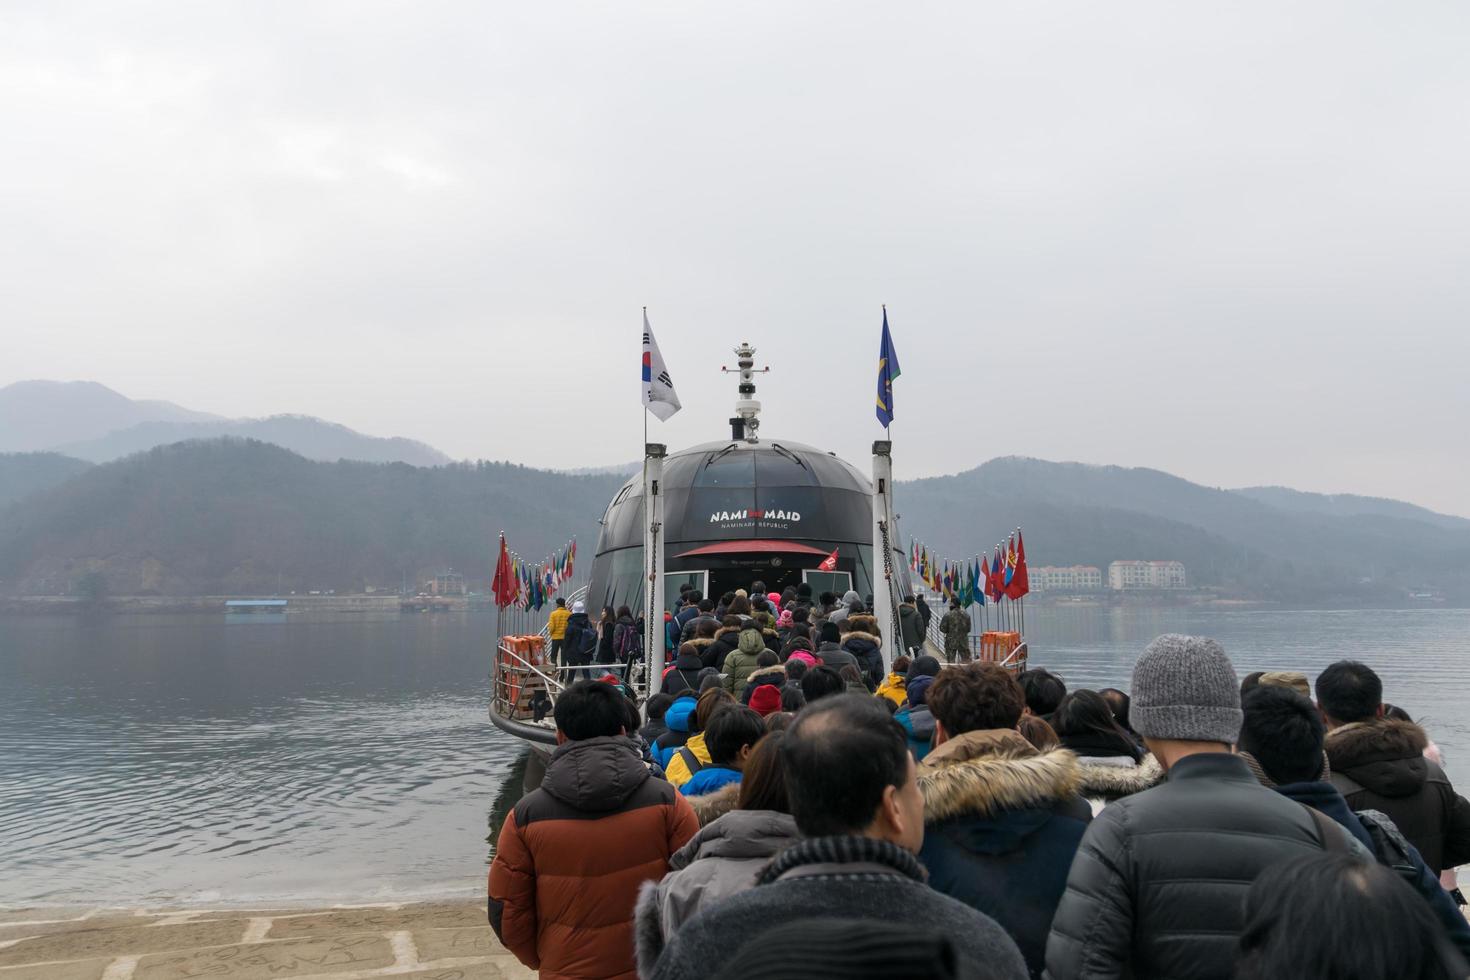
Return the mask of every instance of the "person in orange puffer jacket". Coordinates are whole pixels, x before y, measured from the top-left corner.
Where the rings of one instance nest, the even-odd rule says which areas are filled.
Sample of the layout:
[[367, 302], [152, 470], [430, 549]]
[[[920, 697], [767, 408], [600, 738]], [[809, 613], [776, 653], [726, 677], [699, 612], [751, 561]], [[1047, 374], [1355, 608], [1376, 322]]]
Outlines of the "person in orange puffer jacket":
[[637, 708], [612, 685], [582, 680], [562, 693], [555, 706], [558, 744], [539, 789], [525, 796], [506, 817], [488, 877], [489, 922], [506, 948], [545, 980], [596, 978], [635, 980], [633, 914], [639, 887], [646, 881], [658, 881], [669, 871], [669, 859], [700, 829], [690, 803], [668, 783], [649, 772], [630, 733], [636, 730]]

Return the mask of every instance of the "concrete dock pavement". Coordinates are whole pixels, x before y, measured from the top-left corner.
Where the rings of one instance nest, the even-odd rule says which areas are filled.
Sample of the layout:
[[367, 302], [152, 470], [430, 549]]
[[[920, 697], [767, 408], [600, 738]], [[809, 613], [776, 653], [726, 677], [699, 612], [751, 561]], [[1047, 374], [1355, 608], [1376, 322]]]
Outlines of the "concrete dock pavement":
[[200, 909], [178, 910], [58, 909], [0, 910], [0, 980], [312, 980], [366, 980], [383, 976], [408, 980], [519, 980], [536, 976], [502, 947], [487, 924], [483, 902], [443, 902], [302, 909]]

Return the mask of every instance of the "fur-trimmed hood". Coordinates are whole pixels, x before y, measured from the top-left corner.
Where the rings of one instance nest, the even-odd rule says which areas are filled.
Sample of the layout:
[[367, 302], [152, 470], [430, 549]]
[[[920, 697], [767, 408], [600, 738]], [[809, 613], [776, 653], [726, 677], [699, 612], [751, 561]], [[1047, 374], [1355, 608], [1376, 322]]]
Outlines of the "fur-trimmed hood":
[[876, 639], [880, 632], [876, 617], [870, 614], [853, 614], [848, 616], [846, 622], [850, 628], [848, 635], [854, 632], [861, 632], [869, 634]]
[[714, 643], [715, 637], [696, 637], [684, 642], [695, 647], [698, 651], [702, 652], [704, 648]]
[[752, 690], [762, 684], [771, 684], [779, 688], [785, 685], [787, 678], [784, 666], [779, 664], [771, 666], [759, 668], [749, 674], [746, 680], [747, 688]]
[[738, 802], [740, 786], [738, 783], [731, 783], [711, 793], [687, 798], [702, 828], [725, 814], [734, 810]]
[[863, 630], [854, 629], [849, 631], [842, 636], [841, 645], [845, 649], [849, 643], [854, 640], [864, 640], [873, 647], [881, 647], [882, 642], [879, 636], [874, 633]]
[[1006, 730], [965, 732], [930, 751], [919, 768], [918, 781], [924, 798], [926, 822], [938, 822], [958, 816], [990, 816], [1002, 810], [1051, 806], [1077, 794], [1081, 781], [1078, 763], [1074, 754], [1062, 748], [1040, 753], [1015, 731]]
[[717, 630], [714, 639], [710, 642], [719, 642], [727, 635], [734, 635], [738, 638], [738, 634], [745, 628], [744, 627], [722, 627]]
[[1328, 732], [1325, 748], [1332, 770], [1342, 774], [1380, 795], [1391, 797], [1407, 796], [1419, 791], [1428, 779], [1429, 766], [1423, 754], [1428, 745], [1428, 738], [1418, 726], [1408, 722], [1384, 719], [1349, 724]]
[[1079, 792], [1090, 799], [1108, 802], [1143, 791], [1161, 783], [1166, 778], [1162, 766], [1152, 754], [1147, 754], [1137, 766], [1121, 766], [1084, 760], [1079, 761], [1079, 771], [1081, 782]]

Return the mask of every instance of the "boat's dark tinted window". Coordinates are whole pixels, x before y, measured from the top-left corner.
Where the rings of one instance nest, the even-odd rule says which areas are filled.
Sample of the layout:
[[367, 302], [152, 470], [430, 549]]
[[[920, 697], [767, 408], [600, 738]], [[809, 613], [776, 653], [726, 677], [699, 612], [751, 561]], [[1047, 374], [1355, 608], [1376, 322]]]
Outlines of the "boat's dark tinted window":
[[696, 470], [706, 458], [706, 454], [693, 454], [669, 458], [665, 463], [665, 484], [671, 486], [686, 486], [691, 483]]
[[851, 469], [838, 459], [824, 454], [811, 454], [804, 458], [815, 474], [817, 482], [824, 487], [840, 489], [846, 489], [866, 492], [870, 489], [865, 485], [866, 481], [860, 482]]
[[700, 468], [692, 484], [698, 487], [751, 487], [755, 485], [754, 452], [735, 450], [722, 454], [712, 454], [708, 462]]
[[774, 450], [759, 453], [756, 465], [758, 482], [761, 487], [811, 486], [817, 483], [811, 470], [797, 461]]

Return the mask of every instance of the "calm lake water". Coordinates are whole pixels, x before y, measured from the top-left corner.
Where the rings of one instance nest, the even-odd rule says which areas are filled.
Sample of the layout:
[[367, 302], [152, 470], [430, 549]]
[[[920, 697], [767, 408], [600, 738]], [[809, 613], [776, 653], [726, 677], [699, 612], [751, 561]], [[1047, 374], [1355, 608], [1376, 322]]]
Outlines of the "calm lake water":
[[[520, 792], [521, 747], [488, 723], [484, 693], [495, 618], [486, 614], [229, 625], [214, 616], [136, 616], [84, 621], [39, 616], [0, 619], [0, 904], [377, 900], [481, 893], [488, 857], [487, 837]], [[1030, 611], [1033, 663], [1055, 669], [1073, 686], [1124, 686], [1138, 650], [1160, 631], [1202, 632], [1222, 640], [1239, 670], [1298, 669], [1312, 675], [1334, 659], [1355, 656], [1381, 668], [1391, 700], [1424, 722], [1446, 753], [1451, 777], [1470, 787], [1470, 728], [1462, 705], [1470, 687], [1470, 611], [1354, 612], [1220, 612], [1084, 609]]]

